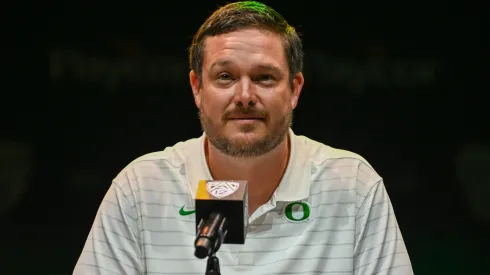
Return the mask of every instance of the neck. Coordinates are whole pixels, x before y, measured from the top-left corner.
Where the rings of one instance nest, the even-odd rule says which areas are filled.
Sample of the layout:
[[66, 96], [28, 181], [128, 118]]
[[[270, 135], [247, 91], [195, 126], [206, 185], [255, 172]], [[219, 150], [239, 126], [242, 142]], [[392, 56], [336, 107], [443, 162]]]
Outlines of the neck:
[[243, 180], [248, 182], [249, 214], [251, 214], [259, 207], [269, 201], [275, 191], [281, 180], [287, 167], [290, 149], [289, 143], [289, 135], [278, 146], [268, 153], [258, 157], [246, 159], [231, 157], [222, 153], [213, 146], [206, 140], [205, 147], [206, 155], [209, 168], [214, 180]]

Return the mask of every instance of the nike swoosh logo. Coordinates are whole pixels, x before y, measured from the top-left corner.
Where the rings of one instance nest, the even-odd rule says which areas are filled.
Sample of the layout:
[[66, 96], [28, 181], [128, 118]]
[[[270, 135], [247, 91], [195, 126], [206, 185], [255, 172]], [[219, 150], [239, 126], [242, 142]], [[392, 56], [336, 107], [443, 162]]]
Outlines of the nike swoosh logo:
[[193, 214], [197, 211], [194, 210], [191, 210], [187, 211], [183, 208], [185, 207], [183, 205], [182, 207], [179, 211], [179, 213], [181, 216], [185, 216]]

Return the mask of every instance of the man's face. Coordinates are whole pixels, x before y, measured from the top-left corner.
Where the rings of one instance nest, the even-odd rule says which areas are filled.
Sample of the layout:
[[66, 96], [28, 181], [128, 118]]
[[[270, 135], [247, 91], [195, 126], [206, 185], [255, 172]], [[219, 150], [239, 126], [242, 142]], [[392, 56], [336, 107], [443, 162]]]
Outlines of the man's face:
[[239, 31], [207, 38], [205, 42], [201, 86], [195, 72], [190, 72], [190, 79], [196, 105], [199, 109], [200, 121], [210, 143], [222, 152], [230, 156], [248, 158], [262, 155], [272, 150], [285, 138], [292, 121], [292, 111], [296, 107], [299, 95], [304, 81], [301, 72], [294, 77], [293, 85], [290, 85], [288, 67], [281, 38], [274, 33], [253, 29]]

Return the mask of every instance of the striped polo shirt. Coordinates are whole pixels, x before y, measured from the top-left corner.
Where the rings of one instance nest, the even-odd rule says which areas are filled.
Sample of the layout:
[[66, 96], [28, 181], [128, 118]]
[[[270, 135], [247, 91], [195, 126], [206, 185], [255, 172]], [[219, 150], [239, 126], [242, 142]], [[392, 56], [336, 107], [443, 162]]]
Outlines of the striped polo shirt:
[[[355, 274], [404, 275], [413, 274], [409, 257], [388, 195], [382, 179], [362, 157], [354, 153], [333, 148], [303, 136], [295, 135], [290, 128], [291, 154], [286, 171], [277, 189], [269, 201], [257, 209], [249, 218], [249, 227], [244, 245], [224, 244], [217, 253], [222, 274], [319, 274], [338, 275]], [[204, 274], [207, 260], [194, 257], [195, 226], [194, 200], [199, 180], [212, 179], [204, 154], [205, 133], [199, 138], [180, 142], [159, 152], [147, 154], [133, 161], [115, 177], [100, 206], [82, 252], [74, 269], [74, 275], [103, 274]]]

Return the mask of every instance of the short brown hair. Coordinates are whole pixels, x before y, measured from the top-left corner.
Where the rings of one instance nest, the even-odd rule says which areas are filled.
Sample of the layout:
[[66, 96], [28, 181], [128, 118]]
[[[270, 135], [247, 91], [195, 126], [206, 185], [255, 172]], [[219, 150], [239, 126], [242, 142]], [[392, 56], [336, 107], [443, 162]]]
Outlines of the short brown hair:
[[298, 72], [302, 72], [303, 68], [303, 54], [302, 42], [294, 27], [290, 26], [287, 22], [278, 12], [264, 4], [254, 1], [245, 1], [243, 2], [237, 2], [225, 5], [214, 12], [201, 26], [193, 38], [191, 46], [189, 50], [189, 59], [190, 67], [197, 75], [201, 82], [202, 78], [203, 53], [204, 43], [207, 37], [219, 35], [250, 28], [255, 28], [268, 30], [280, 35], [282, 38], [289, 70], [290, 82]]

